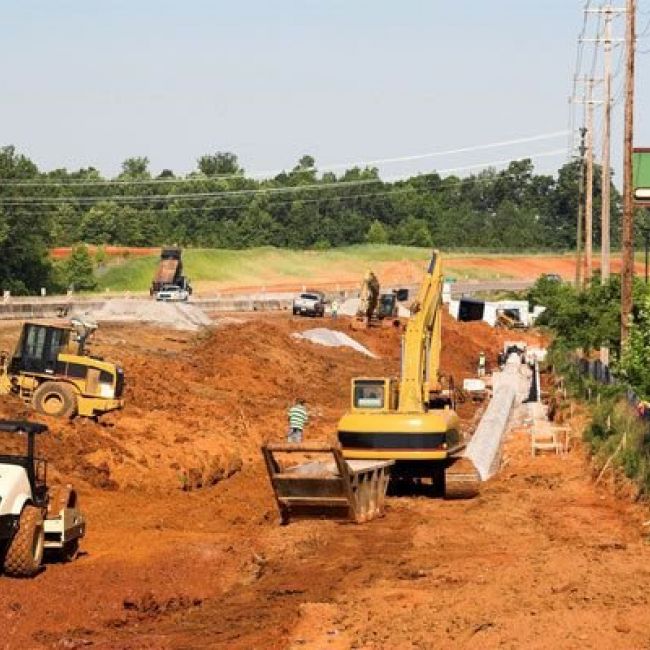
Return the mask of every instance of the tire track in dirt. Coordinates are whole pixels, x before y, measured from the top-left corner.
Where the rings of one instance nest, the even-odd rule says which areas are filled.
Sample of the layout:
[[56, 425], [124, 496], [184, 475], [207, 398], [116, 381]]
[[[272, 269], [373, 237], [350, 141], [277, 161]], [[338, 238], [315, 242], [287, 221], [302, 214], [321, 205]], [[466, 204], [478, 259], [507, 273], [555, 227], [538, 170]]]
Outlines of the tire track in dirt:
[[[300, 522], [278, 530], [277, 537], [290, 531], [292, 539], [274, 548], [268, 555], [254, 558], [240, 582], [222, 596], [204, 601], [201, 607], [159, 620], [151, 620], [137, 629], [129, 628], [113, 632], [110, 640], [93, 646], [102, 650], [146, 648], [228, 648], [234, 650], [255, 648], [276, 649], [287, 648], [305, 605], [328, 603], [334, 605], [342, 595], [369, 586], [382, 577], [398, 573], [406, 555], [411, 548], [418, 517], [408, 509], [401, 508], [384, 518], [363, 526], [345, 523], [323, 522]], [[219, 567], [205, 567], [217, 571]]]

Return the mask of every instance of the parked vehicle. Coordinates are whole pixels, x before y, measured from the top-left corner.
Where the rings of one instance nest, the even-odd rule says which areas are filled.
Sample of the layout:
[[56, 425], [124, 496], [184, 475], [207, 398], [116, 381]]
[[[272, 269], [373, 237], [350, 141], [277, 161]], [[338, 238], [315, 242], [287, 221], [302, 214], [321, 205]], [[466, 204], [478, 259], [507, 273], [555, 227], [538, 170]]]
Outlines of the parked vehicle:
[[312, 316], [324, 316], [326, 300], [323, 292], [306, 292], [302, 293], [293, 300], [293, 315]]
[[169, 302], [186, 301], [189, 299], [189, 293], [187, 290], [175, 285], [164, 285], [155, 295], [156, 301], [171, 301]]

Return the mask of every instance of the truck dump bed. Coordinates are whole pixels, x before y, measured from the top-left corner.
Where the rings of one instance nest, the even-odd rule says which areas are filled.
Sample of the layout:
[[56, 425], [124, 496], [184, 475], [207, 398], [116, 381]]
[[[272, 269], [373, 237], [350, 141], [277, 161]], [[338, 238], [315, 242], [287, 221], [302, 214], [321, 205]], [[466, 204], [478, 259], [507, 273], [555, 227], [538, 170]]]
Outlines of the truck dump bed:
[[154, 282], [161, 285], [166, 284], [174, 284], [175, 278], [176, 278], [179, 264], [179, 260], [173, 259], [161, 259], [160, 261], [154, 277]]
[[159, 263], [155, 273], [151, 288], [152, 294], [158, 291], [165, 285], [184, 286], [186, 282], [183, 276], [183, 266], [181, 256], [181, 248], [162, 248]]

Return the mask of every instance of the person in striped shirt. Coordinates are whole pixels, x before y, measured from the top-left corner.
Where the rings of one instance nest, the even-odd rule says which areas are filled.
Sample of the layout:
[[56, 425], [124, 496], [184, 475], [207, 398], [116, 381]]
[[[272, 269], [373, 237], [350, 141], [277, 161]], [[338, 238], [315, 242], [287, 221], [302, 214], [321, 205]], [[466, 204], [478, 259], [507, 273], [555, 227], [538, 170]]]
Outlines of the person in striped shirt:
[[289, 429], [287, 437], [289, 443], [301, 443], [302, 441], [304, 428], [309, 419], [307, 410], [304, 399], [298, 398], [293, 406], [288, 409], [288, 419]]

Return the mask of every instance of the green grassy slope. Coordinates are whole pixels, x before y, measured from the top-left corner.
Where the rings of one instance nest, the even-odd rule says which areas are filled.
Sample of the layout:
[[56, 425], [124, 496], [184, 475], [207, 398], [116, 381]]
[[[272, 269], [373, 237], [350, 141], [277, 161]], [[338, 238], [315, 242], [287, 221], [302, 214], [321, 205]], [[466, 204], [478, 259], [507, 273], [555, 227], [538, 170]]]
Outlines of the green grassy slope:
[[[186, 275], [195, 283], [204, 281], [227, 282], [242, 284], [258, 284], [268, 277], [284, 278], [288, 281], [295, 279], [307, 279], [330, 269], [334, 265], [353, 270], [372, 263], [406, 260], [426, 260], [430, 254], [430, 249], [383, 245], [377, 246], [361, 245], [325, 251], [298, 251], [268, 248], [241, 250], [199, 249], [188, 249], [183, 252], [183, 262]], [[157, 255], [116, 260], [100, 273], [99, 288], [120, 291], [148, 291], [158, 260]]]

